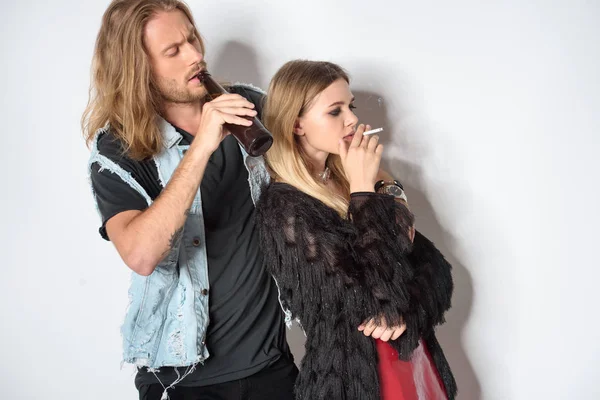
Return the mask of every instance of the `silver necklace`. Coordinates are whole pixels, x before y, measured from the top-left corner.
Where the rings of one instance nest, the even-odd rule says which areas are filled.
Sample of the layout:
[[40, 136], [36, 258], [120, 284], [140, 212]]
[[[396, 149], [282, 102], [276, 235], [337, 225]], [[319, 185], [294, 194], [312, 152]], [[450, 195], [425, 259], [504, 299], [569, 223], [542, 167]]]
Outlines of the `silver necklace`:
[[326, 167], [324, 171], [319, 173], [318, 174], [319, 177], [324, 185], [328, 181], [331, 175], [331, 171], [329, 167]]

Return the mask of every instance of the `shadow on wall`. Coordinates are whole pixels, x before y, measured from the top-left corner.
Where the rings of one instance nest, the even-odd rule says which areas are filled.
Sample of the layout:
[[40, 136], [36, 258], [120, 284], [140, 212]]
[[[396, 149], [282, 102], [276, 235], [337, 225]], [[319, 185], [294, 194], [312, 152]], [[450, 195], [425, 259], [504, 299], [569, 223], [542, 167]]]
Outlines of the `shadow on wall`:
[[208, 64], [208, 70], [217, 78], [222, 81], [233, 83], [239, 82], [252, 84], [266, 91], [270, 78], [264, 81], [259, 71], [257, 55], [253, 48], [243, 43], [236, 41], [228, 41], [220, 48], [216, 50], [216, 56], [213, 61]]
[[[479, 381], [465, 351], [462, 341], [462, 333], [469, 318], [473, 303], [473, 287], [471, 275], [466, 267], [460, 261], [460, 246], [450, 232], [441, 225], [427, 195], [426, 182], [421, 162], [428, 157], [427, 141], [422, 138], [428, 134], [425, 122], [405, 104], [409, 99], [408, 84], [397, 79], [398, 72], [378, 70], [369, 65], [358, 68], [363, 79], [369, 81], [369, 77], [385, 77], [387, 82], [384, 88], [364, 90], [354, 88], [356, 111], [361, 123], [368, 123], [374, 128], [383, 126], [384, 132], [380, 134], [380, 140], [386, 147], [382, 167], [403, 184], [412, 210], [415, 215], [417, 229], [432, 240], [453, 266], [454, 291], [452, 305], [446, 316], [447, 323], [437, 329], [437, 335], [454, 373], [459, 390], [459, 400], [481, 400], [481, 390]], [[386, 99], [400, 100], [400, 104], [387, 104]], [[392, 94], [391, 90], [400, 90], [406, 93]], [[399, 154], [390, 154], [390, 150], [399, 150]], [[455, 188], [459, 197], [460, 188]], [[349, 71], [352, 77], [354, 71]]]
[[[391, 96], [391, 89], [402, 90], [407, 85], [400, 81], [392, 81], [385, 86], [389, 89], [363, 90], [354, 88], [356, 110], [361, 122], [368, 123], [374, 128], [383, 127], [385, 132], [381, 134], [381, 142], [387, 145], [388, 151], [384, 156], [383, 167], [403, 183], [412, 209], [416, 217], [418, 229], [435, 243], [453, 266], [453, 274], [455, 285], [452, 308], [447, 315], [447, 323], [438, 329], [437, 335], [455, 375], [459, 389], [459, 400], [481, 400], [481, 387], [462, 344], [462, 333], [470, 315], [473, 302], [473, 288], [471, 276], [468, 270], [460, 261], [459, 246], [450, 232], [444, 229], [437, 219], [436, 214], [427, 196], [425, 176], [419, 161], [427, 158], [428, 150], [420, 136], [427, 134], [427, 129], [414, 123], [418, 118], [411, 114], [405, 104], [394, 104], [390, 110], [384, 99], [401, 98], [405, 101], [408, 94]], [[259, 62], [255, 51], [249, 45], [231, 40], [218, 50], [216, 57], [209, 67], [215, 76], [226, 81], [252, 83], [266, 90], [270, 77], [264, 81], [259, 71]], [[293, 329], [288, 330], [288, 341], [298, 366], [303, 356], [305, 337], [295, 322]], [[371, 65], [349, 71], [351, 75], [360, 72], [361, 76], [382, 78], [397, 77], [399, 72], [377, 70]], [[407, 157], [395, 158], [389, 152], [389, 148], [400, 148]]]

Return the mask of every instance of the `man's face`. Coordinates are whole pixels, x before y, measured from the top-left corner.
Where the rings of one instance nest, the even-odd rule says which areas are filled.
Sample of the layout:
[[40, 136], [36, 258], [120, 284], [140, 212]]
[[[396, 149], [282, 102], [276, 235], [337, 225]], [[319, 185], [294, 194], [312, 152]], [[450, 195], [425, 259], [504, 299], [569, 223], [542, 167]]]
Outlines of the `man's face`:
[[159, 90], [165, 102], [183, 104], [196, 102], [204, 98], [206, 92], [198, 79], [194, 77], [200, 70], [205, 68], [200, 42], [200, 38], [196, 37], [194, 27], [182, 11], [176, 10], [167, 12], [160, 12], [147, 23], [144, 32], [144, 42]]

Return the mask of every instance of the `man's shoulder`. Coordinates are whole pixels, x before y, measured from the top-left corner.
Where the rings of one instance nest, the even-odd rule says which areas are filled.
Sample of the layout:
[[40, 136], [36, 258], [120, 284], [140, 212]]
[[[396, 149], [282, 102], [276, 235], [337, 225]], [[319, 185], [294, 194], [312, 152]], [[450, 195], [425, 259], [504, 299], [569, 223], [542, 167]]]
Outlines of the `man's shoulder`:
[[116, 161], [126, 156], [125, 146], [112, 129], [108, 126], [107, 126], [101, 130], [97, 133], [96, 142], [96, 147], [99, 154], [108, 158], [114, 161]]
[[239, 94], [256, 105], [262, 107], [266, 95], [265, 91], [258, 87], [248, 83], [236, 82], [228, 86], [228, 92]]
[[262, 89], [261, 88], [250, 83], [236, 82], [230, 85], [229, 86], [229, 87], [231, 91], [240, 92], [246, 92], [253, 95], [262, 96], [266, 95], [266, 92]]
[[110, 127], [106, 126], [97, 133], [96, 142], [97, 147], [99, 152], [104, 153], [108, 150], [112, 151], [117, 148], [119, 149], [123, 149], [121, 142]]
[[118, 136], [108, 125], [106, 127], [99, 131], [96, 138], [96, 148], [99, 155], [104, 157], [127, 170], [135, 169], [136, 165], [144, 164], [149, 162], [153, 162], [152, 158], [140, 161], [135, 160], [128, 156], [126, 146], [122, 140]]

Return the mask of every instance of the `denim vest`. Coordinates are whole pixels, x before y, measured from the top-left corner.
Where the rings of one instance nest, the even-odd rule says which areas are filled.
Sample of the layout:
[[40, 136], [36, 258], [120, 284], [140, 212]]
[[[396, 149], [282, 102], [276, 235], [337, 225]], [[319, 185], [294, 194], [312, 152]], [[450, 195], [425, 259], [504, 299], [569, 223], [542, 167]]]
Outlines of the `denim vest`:
[[[185, 224], [182, 238], [178, 247], [173, 249], [148, 277], [132, 273], [129, 293], [129, 306], [121, 330], [123, 341], [123, 362], [154, 368], [165, 366], [182, 367], [204, 362], [210, 355], [205, 343], [209, 319], [209, 286], [207, 257], [201, 193], [198, 189]], [[178, 145], [182, 137], [166, 120], [161, 119], [160, 126], [164, 141], [164, 150], [154, 157], [162, 186], [166, 186], [189, 146]], [[97, 143], [98, 135], [109, 127], [105, 127], [96, 134], [88, 166], [97, 163], [101, 170], [105, 169], [117, 175], [145, 198], [149, 207], [153, 202], [144, 189], [129, 173], [115, 163], [98, 152]], [[268, 184], [270, 178], [262, 157], [250, 157], [240, 145], [245, 165], [248, 171], [251, 196], [255, 205], [258, 200], [261, 188]], [[289, 323], [289, 311], [285, 310], [287, 323]]]

